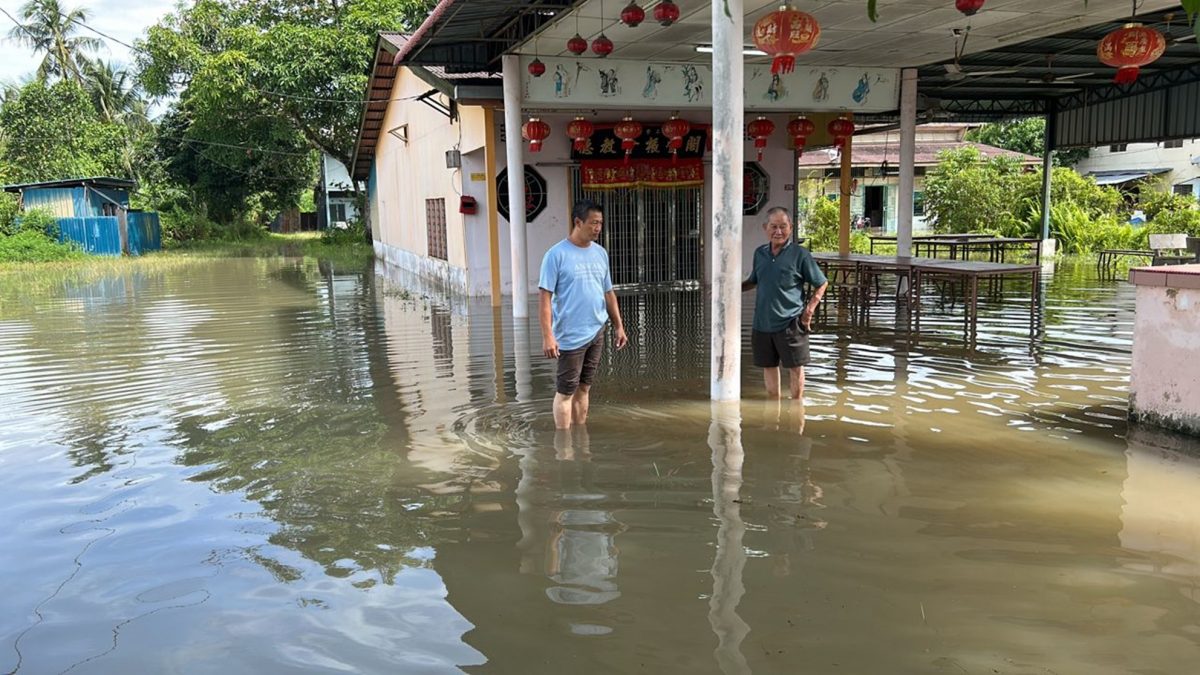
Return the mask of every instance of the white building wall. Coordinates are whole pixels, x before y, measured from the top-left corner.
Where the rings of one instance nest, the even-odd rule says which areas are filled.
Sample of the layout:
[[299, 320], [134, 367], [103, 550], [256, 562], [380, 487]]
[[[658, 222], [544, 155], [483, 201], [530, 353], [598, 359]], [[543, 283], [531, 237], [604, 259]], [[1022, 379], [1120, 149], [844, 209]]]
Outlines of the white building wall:
[[1184, 140], [1181, 148], [1164, 148], [1162, 143], [1134, 143], [1126, 145], [1123, 151], [1114, 151], [1110, 145], [1092, 149], [1088, 157], [1073, 167], [1083, 175], [1098, 172], [1133, 170], [1169, 169], [1162, 177], [1172, 187], [1181, 184], [1197, 185], [1192, 194], [1200, 193], [1200, 139]]

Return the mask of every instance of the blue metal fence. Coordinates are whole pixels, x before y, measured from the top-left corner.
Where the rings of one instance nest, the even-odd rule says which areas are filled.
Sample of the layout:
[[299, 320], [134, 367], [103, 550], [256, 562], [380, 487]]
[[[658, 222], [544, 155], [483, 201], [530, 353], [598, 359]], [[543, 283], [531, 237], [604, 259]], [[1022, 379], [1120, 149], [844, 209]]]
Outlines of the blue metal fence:
[[129, 244], [129, 251], [131, 255], [139, 255], [145, 252], [161, 250], [161, 228], [158, 213], [154, 212], [128, 212], [127, 225]]
[[59, 241], [70, 241], [78, 243], [85, 251], [92, 254], [111, 255], [122, 255], [118, 221], [116, 217], [108, 217], [58, 218], [60, 232]]

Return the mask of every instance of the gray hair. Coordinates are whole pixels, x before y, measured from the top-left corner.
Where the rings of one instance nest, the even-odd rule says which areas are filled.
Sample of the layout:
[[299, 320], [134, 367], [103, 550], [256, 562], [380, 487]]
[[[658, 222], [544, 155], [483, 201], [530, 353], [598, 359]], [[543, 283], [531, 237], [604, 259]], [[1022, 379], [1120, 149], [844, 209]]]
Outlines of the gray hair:
[[778, 214], [782, 214], [788, 221], [790, 224], [791, 220], [789, 211], [787, 208], [779, 206], [774, 206], [769, 209], [766, 213], [766, 218], [769, 219], [773, 215]]

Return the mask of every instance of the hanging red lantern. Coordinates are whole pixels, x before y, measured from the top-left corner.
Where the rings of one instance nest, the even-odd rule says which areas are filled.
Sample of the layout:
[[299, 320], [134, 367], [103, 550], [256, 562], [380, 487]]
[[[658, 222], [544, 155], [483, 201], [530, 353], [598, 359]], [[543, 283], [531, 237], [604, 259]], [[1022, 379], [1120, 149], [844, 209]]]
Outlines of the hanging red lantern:
[[967, 16], [972, 16], [980, 10], [984, 4], [985, 0], [956, 0], [955, 5], [957, 10]]
[[586, 150], [589, 141], [594, 132], [594, 125], [589, 121], [581, 117], [576, 117], [566, 126], [566, 133], [573, 141], [573, 147], [576, 152], [582, 152]]
[[534, 78], [541, 77], [546, 71], [546, 65], [535, 56], [535, 59], [528, 64], [528, 71]]
[[834, 140], [834, 146], [839, 149], [844, 147], [847, 138], [853, 135], [855, 128], [852, 121], [843, 117], [839, 117], [829, 122], [827, 126], [827, 130]]
[[636, 146], [636, 141], [642, 134], [643, 129], [641, 124], [633, 120], [631, 116], [627, 116], [614, 126], [614, 134], [623, 140], [621, 146], [625, 151], [625, 163], [628, 164], [633, 150]]
[[636, 0], [632, 0], [622, 11], [620, 15], [621, 22], [630, 27], [637, 27], [645, 18], [645, 12], [641, 7], [637, 5]]
[[545, 122], [535, 117], [525, 123], [521, 129], [523, 138], [530, 141], [530, 152], [540, 152], [543, 141], [548, 138], [551, 132], [550, 126]]
[[613, 52], [614, 46], [611, 40], [602, 32], [591, 44], [591, 48], [594, 53], [602, 58]]
[[1155, 29], [1138, 24], [1131, 23], [1107, 34], [1098, 44], [1097, 53], [1100, 61], [1106, 65], [1118, 68], [1114, 81], [1118, 85], [1130, 84], [1136, 81], [1141, 67], [1156, 61], [1165, 52], [1166, 44], [1164, 36]]
[[794, 70], [795, 57], [816, 47], [820, 34], [819, 22], [812, 15], [792, 9], [790, 5], [784, 4], [777, 10], [761, 18], [755, 25], [753, 31], [753, 39], [757, 48], [774, 57], [771, 70], [772, 74], [789, 73]]
[[568, 51], [577, 56], [581, 55], [588, 50], [588, 43], [582, 36], [577, 33], [568, 40], [567, 47]]
[[754, 139], [754, 144], [757, 151], [757, 157], [758, 161], [762, 161], [763, 150], [766, 146], [768, 137], [775, 131], [775, 124], [765, 117], [760, 116], [749, 124], [747, 130], [748, 134]]
[[813, 122], [805, 117], [797, 117], [789, 122], [786, 128], [788, 134], [792, 137], [798, 156], [802, 156], [807, 139], [815, 130], [815, 126]]
[[668, 138], [667, 148], [672, 155], [672, 163], [677, 162], [677, 152], [683, 145], [684, 138], [689, 134], [691, 127], [688, 121], [672, 116], [662, 127], [662, 134]]
[[676, 22], [680, 16], [680, 11], [677, 5], [671, 0], [665, 0], [656, 6], [653, 12], [653, 18], [663, 26], [669, 26]]

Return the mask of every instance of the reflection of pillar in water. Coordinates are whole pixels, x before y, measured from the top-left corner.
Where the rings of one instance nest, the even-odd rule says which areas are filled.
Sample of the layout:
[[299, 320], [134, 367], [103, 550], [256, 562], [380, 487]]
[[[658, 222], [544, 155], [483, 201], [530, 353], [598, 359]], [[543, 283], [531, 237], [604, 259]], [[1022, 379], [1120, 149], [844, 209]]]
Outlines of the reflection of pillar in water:
[[739, 647], [750, 629], [737, 613], [737, 607], [745, 590], [742, 575], [746, 560], [743, 544], [745, 526], [740, 516], [740, 491], [744, 456], [741, 438], [740, 403], [730, 403], [713, 403], [708, 443], [712, 451], [712, 473], [713, 511], [719, 522], [717, 538], [717, 550], [711, 570], [713, 589], [710, 599], [709, 622], [718, 639], [718, 645], [714, 653], [722, 673], [749, 673], [750, 669]]
[[586, 508], [604, 500], [605, 495], [592, 492], [590, 453], [590, 441], [585, 426], [568, 430], [558, 430], [555, 437], [555, 450], [561, 477], [559, 501], [565, 508], [551, 513], [550, 522], [551, 531], [546, 550], [546, 574], [559, 585], [546, 589], [547, 596], [555, 603], [573, 605], [596, 605], [606, 603], [621, 596], [615, 581], [618, 571], [618, 552], [614, 537], [624, 528], [609, 511], [596, 508]]
[[533, 397], [531, 359], [531, 333], [529, 329], [529, 320], [525, 318], [514, 318], [513, 322], [514, 328], [514, 355], [517, 402], [529, 402]]
[[[1153, 554], [1145, 556], [1132, 556], [1122, 565], [1126, 568], [1149, 574], [1169, 575], [1179, 579], [1195, 579], [1200, 576], [1200, 495], [1195, 487], [1200, 484], [1200, 460], [1194, 455], [1200, 447], [1200, 442], [1165, 436], [1135, 428], [1130, 435], [1128, 448], [1125, 453], [1127, 460], [1127, 476], [1122, 487], [1121, 529], [1119, 538], [1122, 548]], [[1200, 591], [1191, 583], [1190, 588], [1182, 592], [1193, 601], [1200, 602]], [[1189, 453], [1176, 452], [1156, 445], [1164, 440]]]
[[503, 335], [503, 315], [502, 308], [498, 305], [492, 308], [493, 347], [495, 403], [506, 403], [506, 387], [504, 377], [504, 367], [505, 353]]

